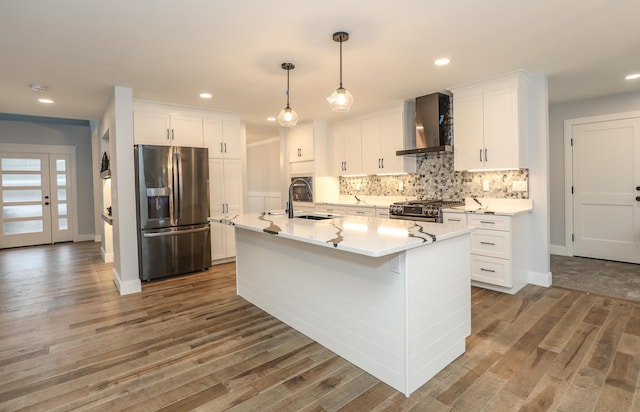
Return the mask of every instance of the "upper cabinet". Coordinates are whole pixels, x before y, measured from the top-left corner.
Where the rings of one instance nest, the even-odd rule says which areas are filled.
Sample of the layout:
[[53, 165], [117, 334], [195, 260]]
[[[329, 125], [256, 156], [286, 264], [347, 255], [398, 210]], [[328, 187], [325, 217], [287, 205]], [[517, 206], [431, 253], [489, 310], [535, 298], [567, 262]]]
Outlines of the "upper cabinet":
[[133, 117], [134, 125], [134, 140], [135, 144], [149, 144], [153, 145], [203, 147], [203, 120], [200, 114], [191, 112], [182, 108], [176, 108], [166, 105], [143, 102], [134, 102], [134, 109]]
[[241, 142], [241, 124], [239, 120], [229, 119], [221, 119], [210, 117], [205, 117], [203, 121], [204, 147], [207, 147], [209, 152], [209, 158], [233, 158], [237, 159], [242, 157], [243, 146]]
[[485, 81], [460, 86], [449, 89], [453, 92], [454, 136], [454, 158], [455, 170], [506, 169], [527, 168], [527, 91], [531, 78], [525, 71], [519, 71]]
[[287, 138], [288, 158], [290, 163], [308, 161], [314, 160], [315, 151], [314, 150], [314, 131], [313, 127], [299, 127], [301, 128], [291, 129], [287, 134]]
[[414, 125], [416, 120], [411, 117], [406, 104], [401, 107], [396, 107], [390, 110], [378, 112], [349, 121], [333, 125], [331, 136], [332, 153], [331, 172], [336, 175], [368, 174], [366, 175], [380, 174], [415, 173], [415, 157], [397, 156], [396, 151], [403, 149], [407, 140], [414, 136], [410, 132], [408, 125], [409, 118]]
[[330, 138], [332, 155], [330, 165], [330, 173], [335, 176], [344, 175], [362, 174], [362, 149], [361, 122], [357, 121], [335, 125], [331, 127]]

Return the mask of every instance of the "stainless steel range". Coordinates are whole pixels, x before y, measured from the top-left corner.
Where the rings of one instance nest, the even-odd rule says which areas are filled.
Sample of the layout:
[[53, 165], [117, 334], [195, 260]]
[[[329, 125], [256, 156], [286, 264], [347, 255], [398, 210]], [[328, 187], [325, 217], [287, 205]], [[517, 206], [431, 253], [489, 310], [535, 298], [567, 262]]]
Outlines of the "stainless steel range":
[[442, 208], [465, 205], [463, 201], [448, 201], [432, 199], [425, 200], [417, 200], [393, 203], [389, 209], [389, 217], [393, 219], [400, 219], [442, 223]]

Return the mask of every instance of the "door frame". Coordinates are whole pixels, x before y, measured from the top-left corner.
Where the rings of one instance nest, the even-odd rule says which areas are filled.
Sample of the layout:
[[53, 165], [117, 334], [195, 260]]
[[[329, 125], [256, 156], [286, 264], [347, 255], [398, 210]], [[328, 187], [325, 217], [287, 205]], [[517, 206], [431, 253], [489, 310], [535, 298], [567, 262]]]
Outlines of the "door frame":
[[564, 183], [565, 195], [564, 201], [565, 217], [565, 254], [569, 256], [574, 256], [574, 244], [572, 238], [574, 231], [573, 219], [574, 215], [573, 195], [571, 189], [573, 182], [573, 151], [571, 142], [573, 137], [573, 127], [581, 124], [620, 120], [640, 117], [640, 111], [629, 111], [631, 112], [614, 113], [601, 115], [597, 115], [564, 120], [564, 161], [565, 179]]
[[54, 145], [15, 144], [13, 143], [0, 143], [0, 151], [5, 152], [31, 153], [48, 154], [65, 154], [70, 156], [69, 172], [71, 181], [69, 186], [70, 190], [68, 208], [71, 208], [73, 218], [70, 223], [72, 226], [72, 235], [74, 243], [79, 240], [78, 230], [77, 195], [76, 162], [76, 146]]

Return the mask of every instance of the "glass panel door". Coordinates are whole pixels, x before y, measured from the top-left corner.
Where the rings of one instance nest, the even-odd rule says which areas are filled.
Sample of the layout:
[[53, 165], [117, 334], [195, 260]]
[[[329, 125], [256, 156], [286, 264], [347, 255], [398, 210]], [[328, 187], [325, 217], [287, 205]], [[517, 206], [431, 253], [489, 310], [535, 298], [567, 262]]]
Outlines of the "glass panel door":
[[73, 233], [71, 226], [72, 219], [70, 218], [72, 205], [69, 203], [70, 197], [70, 155], [66, 154], [51, 154], [50, 159], [52, 180], [51, 185], [52, 189], [51, 194], [52, 234], [54, 242], [73, 241]]
[[52, 243], [50, 194], [49, 187], [49, 154], [2, 153], [0, 157], [0, 248], [15, 247], [28, 245]]

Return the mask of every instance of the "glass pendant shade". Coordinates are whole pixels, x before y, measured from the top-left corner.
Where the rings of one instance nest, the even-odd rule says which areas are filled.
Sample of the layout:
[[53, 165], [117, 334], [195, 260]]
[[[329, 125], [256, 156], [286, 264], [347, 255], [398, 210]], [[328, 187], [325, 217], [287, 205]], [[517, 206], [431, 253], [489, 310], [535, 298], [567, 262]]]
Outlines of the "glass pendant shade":
[[298, 114], [291, 108], [288, 106], [281, 110], [278, 116], [278, 120], [281, 126], [286, 127], [292, 127], [296, 125], [298, 121]]
[[340, 87], [334, 91], [328, 99], [327, 99], [332, 110], [336, 112], [344, 112], [349, 111], [354, 101], [353, 97], [350, 92], [342, 87]]

